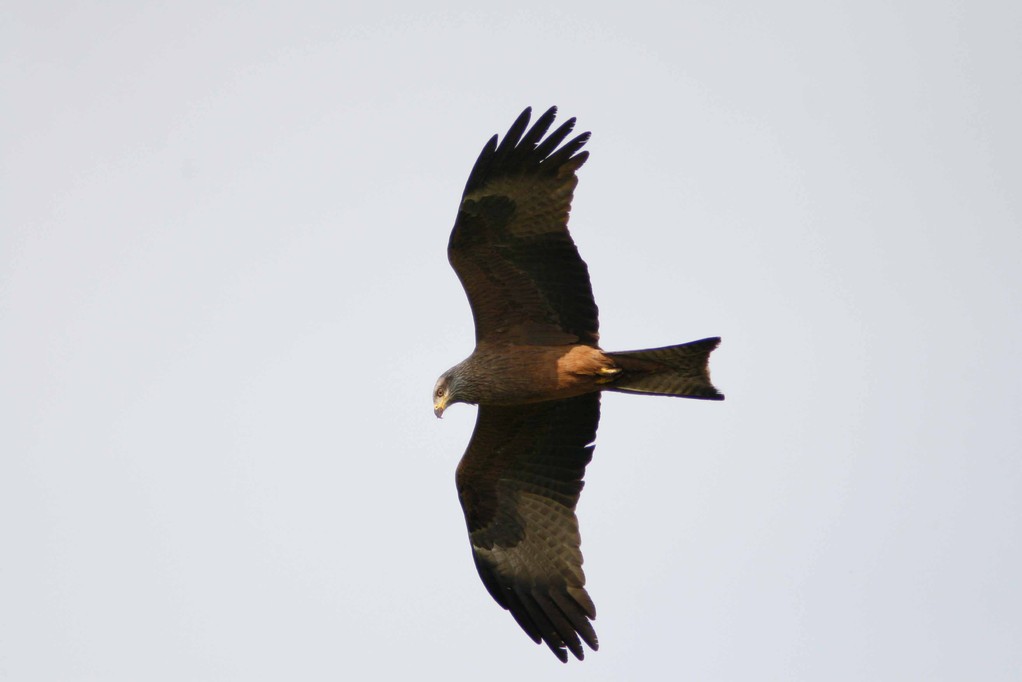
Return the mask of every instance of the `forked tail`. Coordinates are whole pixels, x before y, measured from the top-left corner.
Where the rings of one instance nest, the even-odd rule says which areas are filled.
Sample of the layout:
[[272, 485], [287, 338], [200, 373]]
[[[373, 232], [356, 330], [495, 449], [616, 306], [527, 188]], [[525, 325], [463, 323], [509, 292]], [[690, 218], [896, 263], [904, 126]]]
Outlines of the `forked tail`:
[[633, 393], [663, 395], [722, 401], [725, 397], [711, 383], [708, 367], [709, 354], [721, 343], [719, 336], [677, 345], [652, 349], [606, 353], [622, 370], [621, 374], [606, 386], [605, 390]]

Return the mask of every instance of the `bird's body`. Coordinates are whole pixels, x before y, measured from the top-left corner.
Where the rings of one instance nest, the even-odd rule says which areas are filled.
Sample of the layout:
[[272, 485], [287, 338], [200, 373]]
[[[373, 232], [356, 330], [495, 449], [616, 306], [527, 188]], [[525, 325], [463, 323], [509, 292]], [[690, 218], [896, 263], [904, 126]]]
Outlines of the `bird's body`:
[[[599, 349], [588, 345], [551, 346], [479, 343], [470, 357], [456, 367], [458, 372], [464, 372], [474, 378], [461, 394], [464, 402], [473, 404], [498, 405], [525, 404], [572, 397], [601, 389], [601, 383], [614, 373], [614, 362]], [[487, 368], [485, 372], [466, 371], [466, 366]]]
[[535, 642], [544, 641], [563, 662], [568, 652], [583, 659], [582, 641], [595, 650], [599, 644], [590, 621], [596, 617], [594, 604], [586, 591], [575, 506], [582, 488], [584, 469], [591, 459], [600, 412], [600, 392], [605, 390], [717, 400], [724, 399], [708, 379], [707, 360], [721, 339], [709, 338], [684, 344], [636, 351], [606, 352], [599, 347], [598, 316], [586, 266], [568, 232], [567, 221], [578, 169], [589, 155], [581, 150], [588, 138], [587, 132], [563, 144], [575, 122], [571, 119], [546, 136], [557, 110], [551, 108], [527, 131], [531, 110], [524, 110], [498, 147], [495, 135], [483, 149], [468, 179], [448, 248], [449, 259], [465, 289], [475, 320], [476, 348], [470, 356], [441, 375], [434, 388], [434, 411], [439, 418], [450, 404], [461, 402], [480, 405], [470, 444], [457, 469], [456, 482], [478, 571], [491, 596], [508, 611]]

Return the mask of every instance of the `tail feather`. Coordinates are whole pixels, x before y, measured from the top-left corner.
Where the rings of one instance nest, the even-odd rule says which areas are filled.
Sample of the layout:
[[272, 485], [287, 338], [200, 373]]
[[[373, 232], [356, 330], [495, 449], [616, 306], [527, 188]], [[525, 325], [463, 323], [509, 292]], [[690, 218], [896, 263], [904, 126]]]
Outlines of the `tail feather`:
[[652, 349], [606, 353], [622, 370], [621, 375], [604, 388], [608, 390], [632, 393], [664, 395], [711, 400], [723, 400], [724, 396], [713, 385], [710, 379], [708, 367], [709, 354], [720, 344], [720, 337], [713, 337], [684, 344]]

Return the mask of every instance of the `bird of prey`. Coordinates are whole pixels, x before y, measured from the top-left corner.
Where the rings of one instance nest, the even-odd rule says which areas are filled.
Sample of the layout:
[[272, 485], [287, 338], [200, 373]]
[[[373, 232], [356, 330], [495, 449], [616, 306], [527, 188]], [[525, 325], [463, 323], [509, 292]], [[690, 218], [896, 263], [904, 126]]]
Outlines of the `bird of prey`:
[[591, 461], [600, 413], [601, 390], [715, 400], [724, 399], [710, 381], [706, 363], [721, 339], [708, 338], [684, 344], [636, 351], [605, 352], [598, 345], [598, 314], [587, 269], [566, 227], [578, 170], [589, 156], [582, 148], [589, 137], [588, 131], [563, 143], [573, 130], [574, 117], [547, 135], [557, 111], [551, 107], [529, 129], [530, 107], [514, 121], [501, 142], [495, 134], [485, 145], [469, 175], [448, 245], [448, 258], [464, 288], [474, 317], [476, 344], [471, 356], [440, 375], [433, 392], [434, 412], [438, 418], [453, 402], [479, 405], [474, 432], [456, 471], [456, 485], [466, 520], [474, 561], [485, 588], [536, 643], [543, 642], [565, 663], [568, 651], [581, 660], [584, 656], [582, 641], [595, 651], [599, 646], [592, 624], [596, 609], [585, 587], [576, 507], [586, 465]]

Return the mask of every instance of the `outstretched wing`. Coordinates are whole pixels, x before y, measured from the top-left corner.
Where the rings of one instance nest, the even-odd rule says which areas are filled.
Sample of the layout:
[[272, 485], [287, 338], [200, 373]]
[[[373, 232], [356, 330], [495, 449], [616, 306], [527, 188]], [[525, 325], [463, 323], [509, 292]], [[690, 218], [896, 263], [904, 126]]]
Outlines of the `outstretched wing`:
[[598, 310], [593, 298], [588, 270], [568, 232], [567, 223], [578, 168], [586, 161], [589, 152], [580, 152], [590, 133], [582, 133], [559, 147], [575, 126], [573, 117], [543, 139], [554, 120], [557, 108], [548, 109], [526, 133], [532, 109], [527, 108], [516, 120], [498, 146], [496, 134], [484, 147], [469, 177], [449, 243], [448, 257], [466, 292], [474, 317], [477, 341], [502, 341], [548, 345], [577, 343], [598, 344]]
[[595, 618], [595, 608], [586, 590], [577, 518], [573, 512], [583, 486], [584, 469], [591, 459], [599, 417], [599, 392], [573, 398], [519, 406], [480, 406], [472, 439], [458, 467], [456, 482], [468, 529], [476, 567], [489, 592], [535, 642], [544, 641], [562, 661], [567, 661], [567, 649], [579, 660], [584, 656], [580, 639], [595, 651], [599, 644], [590, 620]]

